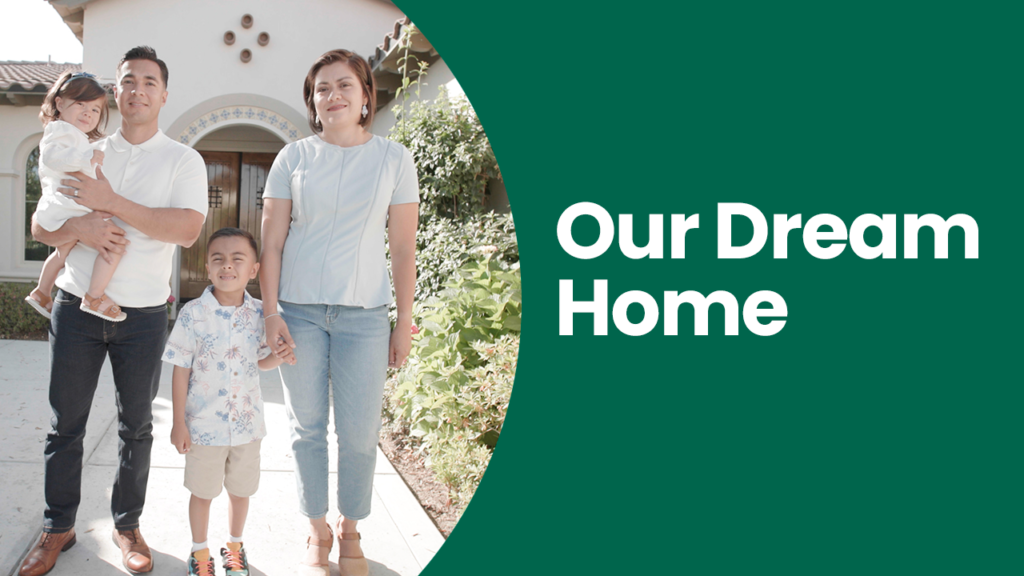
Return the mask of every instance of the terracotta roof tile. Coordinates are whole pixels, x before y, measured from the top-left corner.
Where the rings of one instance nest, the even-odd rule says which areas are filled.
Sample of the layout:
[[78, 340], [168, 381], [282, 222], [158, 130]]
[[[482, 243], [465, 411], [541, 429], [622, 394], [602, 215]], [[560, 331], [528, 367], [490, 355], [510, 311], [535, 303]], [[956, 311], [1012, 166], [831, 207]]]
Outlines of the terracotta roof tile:
[[393, 31], [385, 36], [382, 43], [376, 49], [374, 55], [369, 58], [369, 63], [372, 68], [379, 64], [384, 58], [390, 50], [392, 42], [396, 42], [400, 39], [402, 27], [411, 24], [411, 21], [407, 16], [399, 19], [395, 22]]
[[35, 92], [46, 92], [64, 71], [69, 70], [80, 71], [83, 65], [75, 63], [57, 63], [14, 61], [0, 61], [0, 91]]

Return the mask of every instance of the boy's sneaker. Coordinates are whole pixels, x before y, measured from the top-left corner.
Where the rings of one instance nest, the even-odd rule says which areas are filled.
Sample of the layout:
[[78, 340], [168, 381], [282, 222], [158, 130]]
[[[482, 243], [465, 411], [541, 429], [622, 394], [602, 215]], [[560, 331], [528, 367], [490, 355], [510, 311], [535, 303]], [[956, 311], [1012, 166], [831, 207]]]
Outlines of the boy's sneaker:
[[220, 552], [222, 557], [224, 571], [226, 576], [249, 576], [249, 567], [247, 561], [246, 554], [241, 542], [230, 542], [226, 544], [227, 548], [222, 548]]
[[190, 555], [188, 563], [188, 576], [215, 576], [214, 565], [215, 564], [209, 553], [209, 548], [194, 552]]

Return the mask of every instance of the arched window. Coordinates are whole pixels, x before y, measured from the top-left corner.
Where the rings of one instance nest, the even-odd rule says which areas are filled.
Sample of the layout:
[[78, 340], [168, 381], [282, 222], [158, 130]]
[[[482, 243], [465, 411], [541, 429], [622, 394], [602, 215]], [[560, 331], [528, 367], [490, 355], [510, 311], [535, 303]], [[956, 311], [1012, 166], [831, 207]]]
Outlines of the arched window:
[[25, 207], [25, 261], [44, 261], [54, 249], [33, 239], [31, 233], [31, 219], [41, 196], [41, 187], [38, 170], [39, 148], [37, 147], [30, 153], [26, 162], [25, 177], [26, 186], [25, 191], [26, 202]]

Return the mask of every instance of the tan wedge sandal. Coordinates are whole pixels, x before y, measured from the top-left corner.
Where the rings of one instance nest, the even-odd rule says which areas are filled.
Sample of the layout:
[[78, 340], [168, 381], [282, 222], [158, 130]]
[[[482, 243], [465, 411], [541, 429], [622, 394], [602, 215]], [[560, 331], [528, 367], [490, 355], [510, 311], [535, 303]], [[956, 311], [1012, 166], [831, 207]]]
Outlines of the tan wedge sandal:
[[311, 565], [300, 563], [300, 569], [299, 574], [302, 576], [330, 576], [329, 556], [333, 546], [334, 534], [330, 527], [328, 526], [331, 536], [327, 539], [321, 540], [309, 535], [307, 539], [307, 549], [312, 546], [319, 548], [319, 565]]
[[[339, 549], [339, 554], [338, 563], [341, 576], [369, 576], [368, 564], [365, 556], [361, 555], [357, 557], [343, 556]], [[349, 533], [341, 533], [340, 528], [337, 537], [339, 541], [339, 547], [342, 540], [361, 540], [361, 536], [359, 532]]]
[[[107, 320], [114, 322], [120, 322], [126, 319], [127, 316], [117, 304], [113, 303], [105, 293], [98, 298], [92, 298], [87, 292], [83, 297], [80, 309], [81, 310]], [[109, 302], [110, 304], [106, 310], [102, 311], [100, 309], [104, 302]]]

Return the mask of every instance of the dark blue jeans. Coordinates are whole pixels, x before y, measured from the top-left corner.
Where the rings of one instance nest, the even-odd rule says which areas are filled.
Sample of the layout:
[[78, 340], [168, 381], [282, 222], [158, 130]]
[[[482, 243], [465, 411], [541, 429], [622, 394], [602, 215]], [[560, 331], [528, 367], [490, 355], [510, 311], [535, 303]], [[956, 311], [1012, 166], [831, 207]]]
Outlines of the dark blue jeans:
[[152, 404], [158, 392], [161, 368], [161, 358], [167, 335], [167, 311], [165, 305], [143, 308], [123, 308], [128, 318], [117, 324], [79, 310], [80, 298], [60, 290], [54, 302], [49, 340], [51, 368], [49, 397], [53, 415], [45, 446], [45, 495], [44, 532], [63, 533], [74, 527], [80, 502], [83, 461], [83, 445], [88, 417], [102, 366], [108, 353], [112, 364], [118, 414], [119, 466], [113, 487], [111, 509], [116, 529], [138, 528], [147, 489], [152, 442]]

